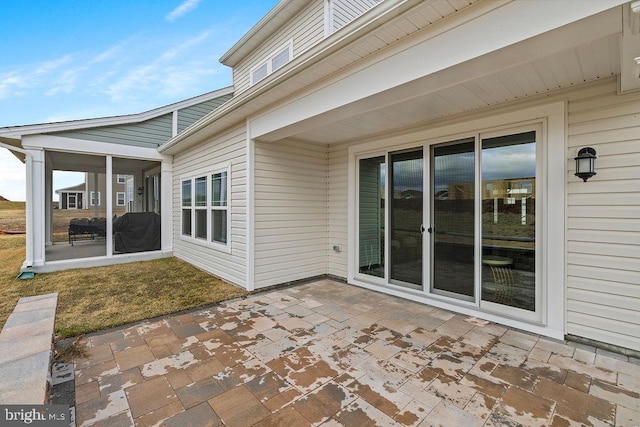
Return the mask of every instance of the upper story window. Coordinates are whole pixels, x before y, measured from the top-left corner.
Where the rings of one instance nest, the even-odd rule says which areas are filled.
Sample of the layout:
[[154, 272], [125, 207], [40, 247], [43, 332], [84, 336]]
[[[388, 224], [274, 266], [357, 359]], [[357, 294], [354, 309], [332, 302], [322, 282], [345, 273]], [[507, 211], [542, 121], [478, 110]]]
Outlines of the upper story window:
[[289, 62], [290, 62], [293, 57], [293, 40], [290, 40], [274, 52], [256, 66], [251, 69], [251, 85], [254, 85]]
[[125, 175], [117, 174], [117, 183], [120, 184], [125, 184], [127, 176]]

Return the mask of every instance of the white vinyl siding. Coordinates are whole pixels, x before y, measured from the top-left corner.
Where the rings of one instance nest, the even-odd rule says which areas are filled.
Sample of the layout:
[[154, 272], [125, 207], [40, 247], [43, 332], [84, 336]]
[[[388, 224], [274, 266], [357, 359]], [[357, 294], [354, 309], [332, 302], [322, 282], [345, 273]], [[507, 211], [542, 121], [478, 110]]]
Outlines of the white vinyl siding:
[[[214, 139], [210, 139], [175, 156], [173, 166], [174, 222], [174, 255], [204, 270], [235, 284], [246, 287], [246, 135], [244, 126], [240, 126]], [[229, 215], [227, 219], [230, 223], [230, 233], [227, 238], [232, 250], [228, 253], [199, 243], [194, 239], [181, 239], [182, 191], [180, 178], [203, 176], [198, 174], [199, 171], [210, 176], [213, 166], [224, 163], [230, 163], [230, 194], [227, 199], [230, 206]]]
[[257, 143], [255, 150], [255, 282], [258, 288], [326, 274], [327, 256], [327, 149], [325, 145], [300, 143], [296, 141], [264, 144]]
[[335, 32], [366, 12], [374, 6], [378, 4], [381, 0], [330, 0], [331, 6], [331, 12], [332, 14], [330, 23], [331, 32]]
[[255, 70], [262, 62], [290, 40], [293, 41], [293, 59], [322, 40], [324, 35], [324, 12], [322, 0], [314, 0], [295, 17], [233, 68], [233, 83], [237, 94], [251, 87], [251, 71]]
[[[346, 144], [329, 146], [328, 189], [328, 265], [327, 270], [328, 274], [336, 277], [343, 278], [347, 278], [348, 247], [347, 245], [348, 225], [348, 147]], [[334, 246], [340, 246], [340, 252], [332, 250]]]
[[[569, 178], [567, 212], [567, 333], [640, 351], [640, 316], [637, 311], [640, 306], [640, 166], [640, 105], [637, 92], [617, 96], [617, 83], [613, 78], [574, 93], [569, 96], [567, 169]], [[596, 175], [585, 183], [574, 175], [577, 151], [587, 145], [597, 150]]]

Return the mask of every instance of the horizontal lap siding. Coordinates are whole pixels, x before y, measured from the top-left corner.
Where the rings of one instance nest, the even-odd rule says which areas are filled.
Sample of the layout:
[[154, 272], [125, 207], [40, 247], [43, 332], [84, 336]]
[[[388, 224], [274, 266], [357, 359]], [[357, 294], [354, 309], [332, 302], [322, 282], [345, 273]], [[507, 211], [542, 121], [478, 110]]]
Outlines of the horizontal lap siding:
[[[637, 92], [623, 95], [616, 95], [616, 81], [610, 80], [584, 90], [577, 91], [569, 97], [567, 168], [569, 172], [567, 215], [567, 333], [640, 351], [640, 100]], [[585, 183], [573, 176], [577, 151], [584, 146], [593, 146], [597, 151], [596, 169], [597, 175]]]
[[233, 72], [233, 81], [236, 92], [239, 93], [250, 87], [250, 70], [263, 61], [290, 40], [293, 39], [293, 54], [294, 58], [308, 50], [322, 40], [324, 36], [324, 12], [322, 0], [313, 0], [310, 5], [301, 11], [297, 16], [293, 18], [275, 34], [234, 67]]
[[228, 94], [185, 108], [178, 111], [178, 116], [177, 131], [180, 133], [189, 126], [209, 113], [217, 108], [232, 97], [232, 94]]
[[169, 140], [172, 135], [172, 114], [167, 114], [159, 117], [138, 123], [109, 126], [64, 132], [55, 133], [56, 136], [110, 143], [147, 147], [155, 147]]
[[255, 254], [254, 262], [255, 270], [255, 285], [259, 288], [326, 274], [327, 246], [327, 149], [325, 145], [309, 144], [297, 142], [280, 142], [266, 144], [256, 143], [255, 156]]
[[[343, 278], [347, 278], [347, 263], [348, 249], [347, 245], [348, 209], [348, 196], [347, 192], [348, 186], [348, 150], [347, 145], [333, 145], [329, 147], [329, 180], [328, 203], [328, 232], [329, 236], [328, 247], [328, 274]], [[340, 251], [334, 251], [332, 247], [336, 245], [340, 247]]]
[[[200, 268], [235, 284], [246, 287], [246, 258], [247, 254], [246, 241], [246, 134], [244, 126], [233, 130], [213, 140], [209, 140], [175, 156], [173, 166], [173, 173], [174, 255]], [[231, 254], [181, 239], [181, 194], [180, 181], [181, 177], [190, 175], [192, 171], [210, 168], [219, 163], [231, 162], [231, 195], [230, 199], [231, 207], [230, 217], [231, 223]]]

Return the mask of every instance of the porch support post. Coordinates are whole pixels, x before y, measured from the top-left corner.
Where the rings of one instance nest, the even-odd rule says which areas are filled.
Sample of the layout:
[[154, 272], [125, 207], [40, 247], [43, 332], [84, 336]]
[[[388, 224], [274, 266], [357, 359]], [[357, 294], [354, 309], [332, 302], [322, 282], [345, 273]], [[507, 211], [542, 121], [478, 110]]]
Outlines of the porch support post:
[[46, 215], [45, 222], [46, 246], [51, 246], [53, 242], [52, 215], [53, 217], [52, 186], [53, 171], [52, 168], [52, 162], [49, 154], [45, 152], [45, 203]]
[[173, 182], [172, 159], [167, 156], [161, 161], [160, 186], [160, 204], [161, 226], [161, 250], [164, 252], [171, 252], [173, 249], [173, 214], [172, 210], [173, 202], [173, 197], [172, 188]]
[[[105, 179], [106, 183], [106, 192], [105, 196], [106, 202], [106, 223], [107, 227], [106, 234], [106, 254], [108, 258], [113, 256], [113, 236], [112, 232], [113, 224], [112, 201], [112, 156], [108, 155], [106, 157], [106, 175]], [[96, 192], [95, 195], [97, 199], [97, 173], [95, 181]], [[97, 208], [97, 200], [96, 201], [96, 210]]]
[[45, 257], [45, 190], [45, 174], [44, 149], [27, 149], [26, 166], [26, 245], [26, 257], [22, 270], [30, 268], [44, 265]]

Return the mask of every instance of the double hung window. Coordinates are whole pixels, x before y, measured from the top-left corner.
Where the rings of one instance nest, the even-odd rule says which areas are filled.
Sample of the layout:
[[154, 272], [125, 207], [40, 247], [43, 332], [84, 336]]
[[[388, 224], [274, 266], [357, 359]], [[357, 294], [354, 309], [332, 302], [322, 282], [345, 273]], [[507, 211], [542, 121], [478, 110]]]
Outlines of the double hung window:
[[192, 239], [196, 242], [210, 244], [216, 247], [223, 247], [229, 250], [230, 246], [229, 198], [230, 188], [230, 165], [214, 169], [211, 173], [200, 173], [181, 181], [181, 233], [183, 238]]
[[100, 192], [96, 192], [92, 191], [90, 193], [90, 206], [100, 206], [101, 204], [100, 196]]

